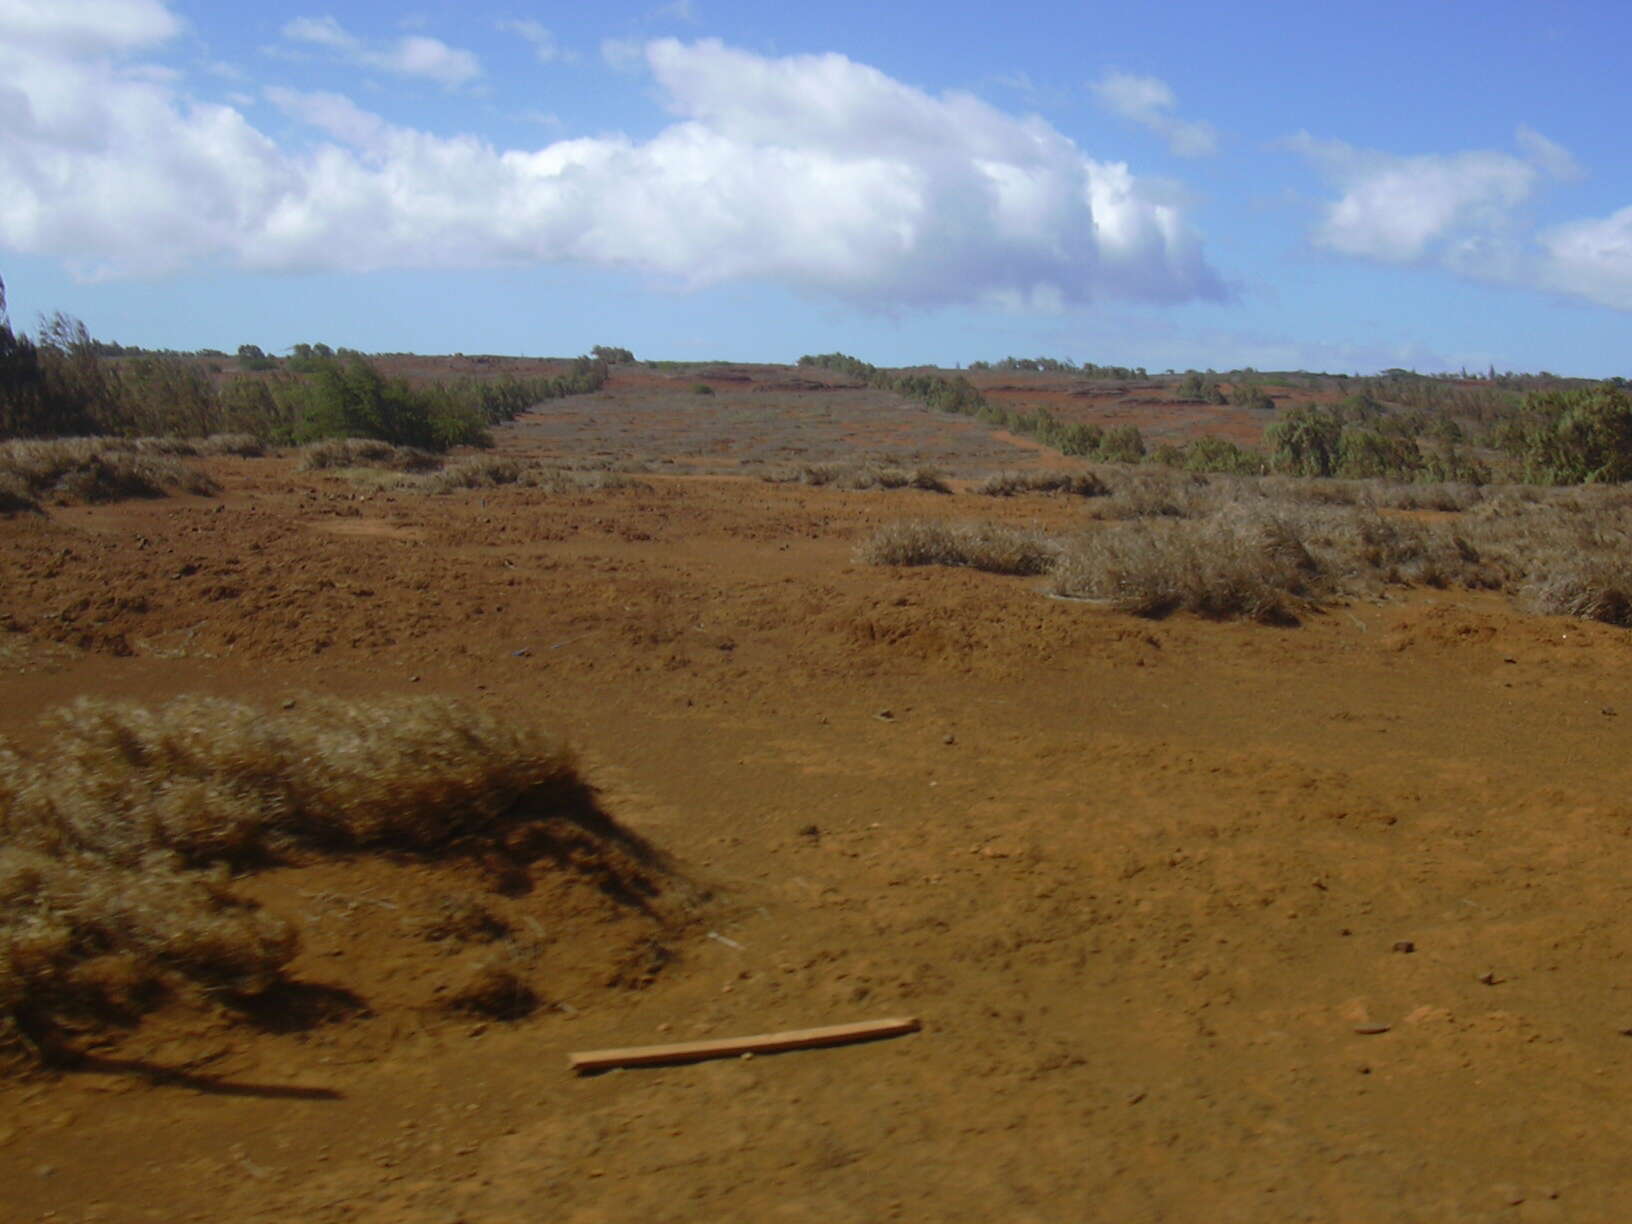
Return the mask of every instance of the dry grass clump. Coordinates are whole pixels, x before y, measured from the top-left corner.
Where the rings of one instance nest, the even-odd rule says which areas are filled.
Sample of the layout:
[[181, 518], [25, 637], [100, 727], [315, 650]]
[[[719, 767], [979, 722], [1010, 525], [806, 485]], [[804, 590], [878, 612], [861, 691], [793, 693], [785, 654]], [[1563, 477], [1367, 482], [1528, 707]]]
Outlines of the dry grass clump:
[[418, 472], [431, 470], [440, 466], [441, 461], [435, 454], [409, 447], [399, 447], [384, 441], [362, 438], [330, 438], [301, 447], [301, 469], [310, 471], [343, 468], [372, 467], [398, 471]]
[[771, 483], [800, 483], [813, 486], [826, 486], [857, 491], [877, 489], [889, 490], [909, 488], [938, 493], [950, 493], [951, 489], [940, 470], [923, 464], [910, 469], [882, 464], [808, 463], [764, 477]]
[[1372, 507], [1321, 506], [1317, 507], [1289, 507], [1279, 511], [1281, 521], [1297, 534], [1316, 561], [1326, 585], [1334, 591], [1356, 592], [1375, 588], [1380, 584], [1484, 587], [1501, 584], [1499, 578], [1463, 533], [1379, 513]]
[[1480, 487], [1468, 484], [1440, 482], [1416, 484], [1394, 483], [1377, 483], [1369, 487], [1370, 502], [1379, 507], [1402, 510], [1454, 513], [1464, 512], [1477, 505], [1483, 500], [1484, 494]]
[[981, 495], [1005, 497], [1029, 493], [1052, 494], [1086, 497], [1106, 496], [1111, 490], [1096, 474], [1087, 472], [1048, 471], [1044, 472], [1002, 472], [989, 476], [971, 491]]
[[990, 523], [923, 521], [902, 521], [886, 525], [859, 546], [856, 559], [864, 564], [912, 566], [923, 565], [961, 566], [999, 574], [1036, 575], [1049, 572], [1058, 557], [1058, 546], [1042, 533]]
[[1530, 610], [1541, 614], [1564, 615], [1622, 626], [1632, 626], [1632, 559], [1622, 554], [1553, 558], [1542, 561], [1521, 588], [1521, 602]]
[[[182, 698], [157, 708], [87, 698], [46, 717], [40, 725], [49, 749], [32, 758], [0, 743], [0, 1049], [46, 1051], [67, 1024], [132, 1020], [178, 985], [255, 995], [275, 983], [297, 949], [293, 928], [229, 893], [227, 870], [314, 851], [376, 847], [432, 852], [477, 833], [509, 812], [576, 812], [584, 787], [570, 753], [552, 737], [444, 699], [418, 698], [365, 704], [325, 701], [272, 715], [220, 698]], [[479, 909], [453, 907], [445, 935], [462, 936], [485, 924]]]
[[1165, 470], [1130, 470], [1118, 475], [1111, 484], [1109, 495], [1096, 501], [1093, 508], [1094, 517], [1103, 520], [1129, 520], [1153, 518], [1193, 518], [1205, 515], [1218, 508], [1219, 500], [1212, 490], [1212, 482], [1204, 475]]
[[555, 468], [545, 468], [530, 474], [525, 483], [551, 493], [595, 492], [600, 491], [650, 489], [650, 485], [618, 470], [578, 470]]
[[1274, 502], [1321, 506], [1354, 506], [1366, 504], [1370, 501], [1370, 491], [1378, 486], [1366, 482], [1331, 478], [1276, 476], [1266, 476], [1250, 482], [1253, 491]]
[[472, 457], [405, 483], [416, 491], [431, 494], [444, 494], [460, 490], [515, 485], [534, 488], [553, 494], [569, 494], [624, 489], [645, 489], [647, 484], [621, 472], [603, 469], [580, 470], [546, 466], [495, 456]]
[[1053, 571], [1052, 592], [1061, 597], [1103, 601], [1118, 609], [1147, 617], [1183, 610], [1214, 618], [1238, 617], [1264, 622], [1288, 622], [1309, 602], [1319, 568], [1294, 527], [1282, 518], [1255, 510], [1240, 510], [1211, 519], [1128, 523], [1085, 534], [1066, 551]]
[[63, 1024], [129, 1021], [151, 1007], [176, 982], [252, 995], [272, 985], [297, 951], [298, 939], [293, 926], [229, 894], [223, 875], [183, 871], [168, 857], [156, 854], [127, 869], [88, 854], [52, 855], [12, 845], [0, 846], [0, 1053], [21, 1046], [40, 1056]]
[[461, 489], [484, 488], [519, 483], [526, 473], [523, 465], [515, 460], [483, 455], [460, 461], [421, 477], [415, 486], [419, 491], [432, 494], [442, 494]]
[[24, 512], [37, 512], [41, 509], [27, 481], [14, 472], [0, 471], [0, 513], [8, 516]]
[[[1063, 546], [1036, 534], [995, 525], [904, 522], [887, 526], [862, 545], [856, 556], [865, 563], [970, 565], [1003, 573], [1050, 574], [1055, 596], [1101, 602], [1147, 617], [1183, 610], [1210, 617], [1283, 622], [1335, 598], [1374, 593], [1385, 585], [1480, 588], [1514, 592], [1525, 609], [1632, 626], [1632, 489], [1615, 487], [1554, 490], [1419, 486], [1218, 477], [1208, 480], [1175, 473], [1132, 472], [1119, 475], [1114, 493], [1089, 505], [1089, 518], [1133, 520], [1089, 528]], [[1466, 510], [1453, 524], [1419, 521], [1394, 508]]]
[[8, 501], [42, 501], [95, 503], [164, 496], [171, 490], [203, 495], [213, 494], [219, 487], [208, 476], [169, 459], [136, 453], [133, 443], [115, 439], [75, 438], [17, 441], [0, 444], [0, 481], [9, 492]]
[[30, 772], [15, 790], [6, 838], [65, 853], [79, 851], [131, 866], [156, 849], [167, 851], [194, 865], [220, 861], [240, 865], [276, 859], [301, 846], [431, 848], [485, 824], [530, 793], [578, 784], [572, 756], [555, 740], [455, 702], [424, 697], [363, 704], [321, 700], [274, 715], [224, 699], [188, 697], [157, 707], [83, 698], [42, 721], [52, 743], [51, 767]]

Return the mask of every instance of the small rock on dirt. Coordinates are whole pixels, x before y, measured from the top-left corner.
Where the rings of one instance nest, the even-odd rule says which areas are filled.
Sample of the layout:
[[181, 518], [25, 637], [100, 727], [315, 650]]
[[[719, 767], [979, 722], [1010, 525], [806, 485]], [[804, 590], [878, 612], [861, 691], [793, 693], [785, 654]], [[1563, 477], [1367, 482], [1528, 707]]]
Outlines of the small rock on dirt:
[[1404, 940], [1394, 942], [1392, 949], [1395, 953], [1409, 954], [1415, 952], [1415, 946], [1414, 941]]

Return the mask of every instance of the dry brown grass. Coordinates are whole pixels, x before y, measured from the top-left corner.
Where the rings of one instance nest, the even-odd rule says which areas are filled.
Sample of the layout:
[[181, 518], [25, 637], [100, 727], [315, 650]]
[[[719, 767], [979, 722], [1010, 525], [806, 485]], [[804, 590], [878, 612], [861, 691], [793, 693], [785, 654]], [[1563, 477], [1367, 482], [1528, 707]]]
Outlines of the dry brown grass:
[[490, 456], [478, 456], [408, 482], [410, 487], [423, 493], [444, 494], [461, 490], [515, 485], [538, 489], [551, 494], [568, 494], [651, 487], [646, 483], [618, 471], [569, 469]]
[[442, 494], [463, 489], [486, 488], [522, 482], [528, 474], [528, 468], [516, 460], [484, 455], [459, 461], [418, 478], [412, 485], [417, 491], [433, 494]]
[[[1161, 515], [1083, 529], [1063, 541], [995, 524], [901, 522], [885, 527], [862, 545], [857, 558], [866, 563], [902, 565], [967, 565], [1002, 573], [1051, 575], [1050, 591], [1058, 597], [1098, 602], [1138, 615], [1160, 616], [1181, 610], [1212, 618], [1238, 618], [1283, 623], [1334, 598], [1374, 591], [1385, 585], [1497, 587], [1513, 585], [1526, 571], [1515, 567], [1524, 549], [1510, 541], [1507, 559], [1494, 541], [1474, 541], [1470, 532], [1379, 513], [1373, 506], [1285, 499], [1273, 487], [1250, 481], [1220, 481], [1197, 487], [1190, 506], [1196, 517]], [[1189, 485], [1154, 481], [1133, 486], [1138, 497], [1185, 491]]]
[[988, 572], [1016, 575], [1035, 575], [1049, 572], [1058, 557], [1058, 546], [1042, 533], [990, 523], [926, 521], [902, 521], [886, 525], [859, 546], [856, 559], [864, 564], [909, 566], [934, 565], [972, 568]]
[[308, 444], [300, 449], [301, 469], [310, 471], [370, 467], [402, 472], [425, 472], [441, 467], [442, 460], [436, 454], [408, 447], [399, 447], [384, 441], [358, 438], [331, 438]]
[[61, 1025], [130, 1021], [180, 984], [244, 994], [256, 994], [274, 983], [297, 949], [298, 939], [291, 925], [231, 895], [223, 875], [182, 870], [168, 857], [158, 854], [127, 868], [87, 854], [49, 854], [13, 845], [0, 846], [0, 1053], [48, 1054]]
[[1046, 472], [1004, 472], [990, 475], [971, 490], [980, 495], [1005, 497], [1023, 494], [1056, 494], [1084, 497], [1097, 497], [1107, 495], [1111, 490], [1097, 475], [1087, 472], [1050, 471]]
[[940, 493], [950, 493], [951, 489], [939, 468], [922, 465], [910, 468], [874, 463], [806, 463], [791, 469], [780, 470], [763, 477], [772, 483], [799, 483], [815, 486], [828, 486], [849, 490], [881, 490], [912, 489]]
[[8, 516], [19, 513], [40, 511], [40, 506], [27, 481], [15, 472], [0, 471], [0, 514]]
[[1158, 616], [1181, 610], [1216, 618], [1238, 617], [1263, 622], [1288, 622], [1313, 598], [1318, 566], [1293, 526], [1280, 517], [1245, 508], [1205, 520], [1143, 521], [1123, 524], [1083, 534], [1062, 556], [1052, 575], [1051, 591], [1060, 597], [1102, 601], [1120, 610], [1146, 616]]
[[[1191, 518], [1203, 516], [1217, 509], [1220, 499], [1213, 489], [1213, 481], [1204, 475], [1177, 472], [1170, 469], [1121, 469], [1106, 469], [1105, 478], [1110, 490], [1109, 495], [1095, 501], [1092, 508], [1093, 517], [1103, 520], [1128, 520], [1152, 518]], [[1221, 477], [1218, 484], [1228, 487]]]
[[213, 698], [181, 698], [159, 708], [85, 698], [48, 716], [41, 725], [52, 741], [51, 768], [26, 774], [6, 824], [8, 840], [25, 840], [54, 851], [83, 851], [129, 865], [160, 849], [195, 864], [223, 861], [241, 865], [274, 859], [297, 847], [435, 847], [492, 819], [527, 794], [577, 781], [571, 755], [555, 740], [458, 703], [427, 698], [360, 703], [318, 701], [271, 716], [242, 703]]
[[136, 443], [117, 439], [75, 438], [0, 443], [0, 510], [8, 505], [14, 510], [37, 508], [40, 503], [100, 503], [136, 498], [164, 497], [172, 490], [201, 495], [213, 494], [219, 488], [208, 476], [171, 459], [137, 452]]
[[275, 714], [216, 698], [183, 698], [157, 708], [98, 700], [81, 700], [43, 719], [38, 729], [47, 748], [33, 757], [0, 744], [0, 1049], [49, 1046], [64, 1023], [133, 1017], [177, 985], [255, 994], [275, 982], [296, 949], [289, 925], [231, 896], [225, 871], [296, 856], [372, 847], [436, 853], [514, 810], [567, 811], [582, 798], [583, 785], [570, 752], [551, 736], [454, 702], [432, 698], [356, 703], [323, 701]]
[[221, 433], [199, 438], [170, 436], [104, 440], [106, 444], [118, 449], [127, 449], [139, 454], [184, 457], [231, 455], [242, 457], [256, 457], [266, 454], [265, 444], [251, 433]]
[[1602, 555], [1542, 562], [1526, 581], [1521, 591], [1521, 598], [1525, 606], [1536, 613], [1569, 616], [1623, 626], [1632, 626], [1632, 560], [1623, 555], [1614, 556]]

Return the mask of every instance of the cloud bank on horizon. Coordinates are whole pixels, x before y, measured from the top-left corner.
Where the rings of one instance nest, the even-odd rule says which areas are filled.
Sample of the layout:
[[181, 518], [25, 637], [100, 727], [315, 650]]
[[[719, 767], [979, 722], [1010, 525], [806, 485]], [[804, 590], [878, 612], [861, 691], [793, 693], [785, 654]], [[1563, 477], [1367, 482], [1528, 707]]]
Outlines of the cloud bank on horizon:
[[[645, 142], [618, 135], [566, 139], [537, 149], [499, 148], [476, 136], [444, 136], [389, 123], [343, 95], [267, 87], [265, 98], [324, 137], [314, 148], [282, 146], [235, 107], [194, 99], [148, 57], [179, 32], [178, 19], [156, 0], [80, 0], [43, 11], [16, 0], [0, 0], [0, 225], [0, 245], [68, 259], [84, 277], [158, 275], [209, 264], [260, 270], [447, 268], [563, 262], [646, 271], [691, 287], [756, 278], [885, 308], [991, 301], [1054, 307], [1109, 297], [1161, 304], [1226, 295], [1180, 205], [1119, 162], [1094, 160], [1041, 118], [1012, 116], [968, 94], [933, 96], [838, 54], [765, 57], [713, 41], [649, 40], [640, 57], [675, 121]], [[421, 35], [376, 44], [354, 35], [333, 18], [298, 18], [282, 27], [286, 40], [378, 69], [457, 88], [482, 74], [475, 56]]]

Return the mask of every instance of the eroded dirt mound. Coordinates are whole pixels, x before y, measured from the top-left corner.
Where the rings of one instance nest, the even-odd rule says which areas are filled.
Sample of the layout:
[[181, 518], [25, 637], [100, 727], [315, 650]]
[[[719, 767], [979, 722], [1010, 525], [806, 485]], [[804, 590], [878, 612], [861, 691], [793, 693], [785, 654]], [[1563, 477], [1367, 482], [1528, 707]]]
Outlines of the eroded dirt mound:
[[288, 700], [278, 712], [214, 698], [187, 697], [157, 707], [85, 699], [45, 716], [33, 729], [38, 747], [18, 753], [0, 741], [0, 1052], [73, 1066], [94, 1050], [114, 1048], [150, 1014], [209, 1013], [212, 1022], [291, 1032], [352, 1018], [402, 1013], [518, 1020], [588, 988], [647, 985], [669, 958], [662, 940], [676, 927], [680, 907], [665, 891], [666, 867], [655, 847], [605, 813], [567, 748], [549, 735], [468, 706], [428, 697], [373, 703]]

